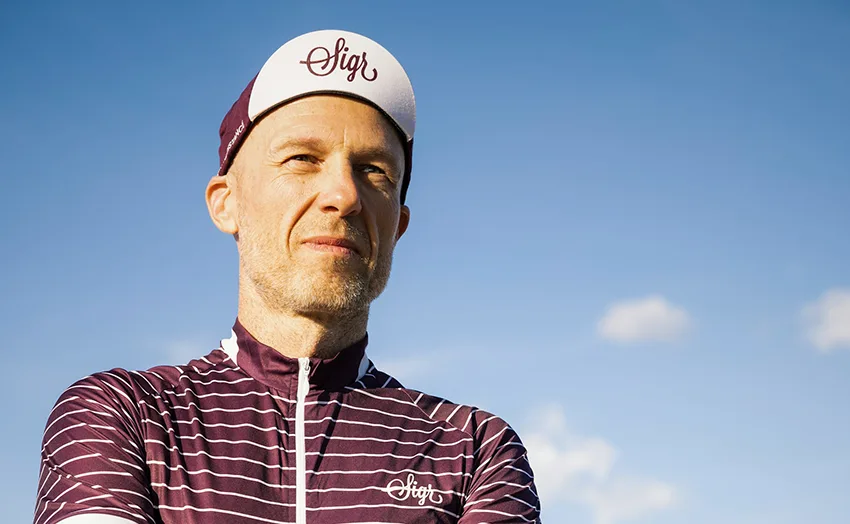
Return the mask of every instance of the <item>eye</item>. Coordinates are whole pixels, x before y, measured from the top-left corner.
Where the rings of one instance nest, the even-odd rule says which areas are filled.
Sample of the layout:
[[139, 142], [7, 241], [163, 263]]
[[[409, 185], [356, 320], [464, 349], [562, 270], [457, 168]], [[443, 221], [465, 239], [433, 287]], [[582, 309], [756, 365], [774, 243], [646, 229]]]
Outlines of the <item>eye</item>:
[[358, 166], [358, 169], [363, 172], [366, 173], [387, 174], [384, 170], [374, 165], [368, 164], [364, 165]]
[[299, 155], [294, 155], [286, 159], [285, 163], [292, 162], [292, 161], [299, 162], [305, 162], [312, 163], [316, 162], [316, 158], [308, 154], [297, 154]]

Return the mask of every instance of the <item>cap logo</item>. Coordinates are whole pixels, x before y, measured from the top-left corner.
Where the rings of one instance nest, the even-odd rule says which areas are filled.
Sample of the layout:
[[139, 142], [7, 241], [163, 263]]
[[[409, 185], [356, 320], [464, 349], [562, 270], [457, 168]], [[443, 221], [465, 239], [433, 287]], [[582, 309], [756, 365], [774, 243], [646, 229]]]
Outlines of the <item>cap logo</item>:
[[[318, 46], [310, 50], [305, 59], [298, 63], [305, 65], [311, 74], [321, 77], [327, 76], [338, 70], [350, 72], [346, 77], [348, 82], [353, 82], [358, 73], [365, 80], [369, 82], [376, 80], [378, 73], [375, 67], [371, 68], [371, 73], [367, 73], [368, 66], [367, 55], [365, 51], [360, 54], [350, 54], [344, 38], [340, 37], [336, 42], [333, 52], [324, 47]], [[317, 70], [314, 66], [319, 66]]]
[[238, 127], [235, 132], [232, 138], [229, 142], [226, 148], [225, 155], [226, 157], [232, 148], [237, 139], [244, 130], [245, 128], [245, 123], [243, 119]]

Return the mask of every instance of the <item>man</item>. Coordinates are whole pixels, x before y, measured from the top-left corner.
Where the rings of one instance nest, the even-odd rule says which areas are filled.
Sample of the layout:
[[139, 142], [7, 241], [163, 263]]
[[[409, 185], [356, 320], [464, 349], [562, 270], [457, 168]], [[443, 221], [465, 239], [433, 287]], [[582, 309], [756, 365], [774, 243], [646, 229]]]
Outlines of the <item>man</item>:
[[318, 31], [292, 39], [271, 56], [225, 117], [221, 127], [220, 170], [207, 184], [206, 199], [214, 225], [236, 239], [240, 262], [238, 314], [231, 338], [210, 354], [183, 366], [161, 366], [144, 372], [117, 370], [95, 374], [72, 385], [59, 399], [45, 427], [35, 524], [224, 523], [270, 523], [429, 522], [454, 523], [539, 522], [539, 504], [523, 444], [506, 422], [486, 412], [410, 390], [376, 368], [366, 356], [368, 307], [388, 283], [393, 248], [408, 226], [410, 211], [404, 203], [410, 176], [415, 114], [413, 91], [404, 69], [388, 51], [366, 37], [342, 31]]

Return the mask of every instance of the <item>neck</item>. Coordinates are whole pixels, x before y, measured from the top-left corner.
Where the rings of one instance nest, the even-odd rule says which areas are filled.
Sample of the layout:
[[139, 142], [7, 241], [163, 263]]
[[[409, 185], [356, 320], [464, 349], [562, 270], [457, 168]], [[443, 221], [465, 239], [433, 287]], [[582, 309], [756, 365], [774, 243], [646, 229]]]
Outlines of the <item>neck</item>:
[[342, 314], [336, 313], [327, 313], [284, 311], [271, 310], [258, 300], [253, 300], [240, 291], [238, 314], [239, 321], [257, 340], [273, 348], [285, 356], [292, 358], [313, 357], [326, 359], [334, 357], [341, 351], [362, 339], [366, 334], [369, 309]]

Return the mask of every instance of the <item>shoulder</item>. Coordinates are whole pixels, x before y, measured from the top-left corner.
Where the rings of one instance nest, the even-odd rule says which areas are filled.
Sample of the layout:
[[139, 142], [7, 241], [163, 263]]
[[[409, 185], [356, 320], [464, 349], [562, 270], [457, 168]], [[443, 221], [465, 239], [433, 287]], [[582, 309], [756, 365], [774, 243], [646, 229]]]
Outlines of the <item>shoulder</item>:
[[219, 371], [231, 370], [235, 367], [224, 352], [215, 350], [206, 356], [183, 365], [167, 366], [158, 366], [145, 370], [131, 370], [116, 368], [91, 374], [78, 380], [66, 388], [59, 397], [51, 414], [51, 419], [75, 407], [97, 405], [114, 408], [133, 409], [141, 402], [153, 396], [157, 396], [164, 391], [174, 389], [183, 381], [191, 382], [209, 374]]
[[471, 436], [476, 441], [483, 441], [496, 435], [506, 433], [516, 435], [507, 421], [492, 413], [474, 406], [456, 403], [450, 400], [418, 391], [405, 389], [405, 394], [416, 404], [418, 408], [430, 418], [436, 421], [440, 421], [448, 424]]

